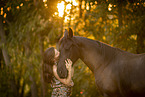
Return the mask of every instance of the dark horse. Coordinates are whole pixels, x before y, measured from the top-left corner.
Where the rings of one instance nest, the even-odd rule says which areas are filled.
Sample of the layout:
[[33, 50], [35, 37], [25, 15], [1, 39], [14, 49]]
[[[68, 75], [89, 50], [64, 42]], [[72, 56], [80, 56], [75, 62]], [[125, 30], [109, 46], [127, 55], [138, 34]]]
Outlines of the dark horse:
[[67, 58], [71, 59], [73, 63], [77, 61], [80, 58], [89, 68], [94, 74], [95, 78], [95, 81], [98, 88], [101, 92], [104, 97], [145, 97], [145, 54], [134, 54], [115, 48], [105, 44], [98, 41], [96, 41], [83, 37], [73, 36], [73, 32], [70, 28], [68, 32], [66, 29], [63, 37], [60, 41], [59, 45], [60, 53], [60, 58], [58, 64], [58, 70], [59, 76], [63, 78], [68, 76], [67, 75], [67, 70], [64, 64], [64, 62]]

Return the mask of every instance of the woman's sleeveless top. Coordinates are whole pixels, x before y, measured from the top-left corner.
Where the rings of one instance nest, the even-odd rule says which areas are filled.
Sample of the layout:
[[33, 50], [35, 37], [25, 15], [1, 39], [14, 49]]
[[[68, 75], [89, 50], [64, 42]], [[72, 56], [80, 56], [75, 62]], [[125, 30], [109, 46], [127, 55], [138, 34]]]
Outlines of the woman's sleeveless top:
[[70, 97], [71, 93], [71, 88], [74, 84], [72, 80], [71, 81], [71, 86], [66, 86], [66, 85], [62, 83], [54, 77], [53, 78], [51, 82], [51, 86], [53, 89], [51, 97]]

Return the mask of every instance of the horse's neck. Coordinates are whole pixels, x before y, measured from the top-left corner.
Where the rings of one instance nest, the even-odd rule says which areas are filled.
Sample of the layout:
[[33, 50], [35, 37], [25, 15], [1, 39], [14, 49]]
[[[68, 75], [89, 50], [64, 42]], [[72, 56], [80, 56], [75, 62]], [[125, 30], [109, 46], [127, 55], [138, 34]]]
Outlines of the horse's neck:
[[80, 44], [81, 47], [80, 48], [81, 55], [80, 58], [90, 69], [93, 73], [95, 71], [93, 70], [97, 68], [101, 65], [104, 65], [108, 63], [111, 59], [112, 57], [115, 53], [115, 52], [114, 48], [111, 47], [104, 44], [100, 42], [95, 41], [86, 39], [81, 39]]

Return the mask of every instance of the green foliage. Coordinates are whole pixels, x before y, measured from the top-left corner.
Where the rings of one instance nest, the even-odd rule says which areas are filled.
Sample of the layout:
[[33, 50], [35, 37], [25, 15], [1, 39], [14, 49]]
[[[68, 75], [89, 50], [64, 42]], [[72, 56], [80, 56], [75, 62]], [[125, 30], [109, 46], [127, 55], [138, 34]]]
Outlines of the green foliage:
[[[0, 3], [1, 15], [3, 16], [2, 20], [4, 25], [3, 29], [5, 32], [6, 40], [5, 44], [0, 45], [1, 49], [3, 47], [7, 48], [10, 59], [12, 70], [11, 70], [5, 65], [5, 61], [1, 52], [0, 55], [0, 80], [0, 95], [3, 97], [12, 97], [14, 93], [12, 91], [10, 82], [12, 78], [13, 78], [18, 91], [18, 97], [28, 97], [32, 96], [32, 89], [31, 85], [35, 83], [37, 96], [42, 97], [44, 88], [45, 90], [45, 96], [50, 97], [52, 90], [50, 84], [46, 83], [44, 84], [45, 88], [43, 86], [41, 72], [42, 56], [42, 52], [47, 48], [51, 46], [57, 47], [55, 46], [62, 35], [62, 29], [68, 27], [72, 27], [75, 35], [87, 37], [91, 39], [98, 40], [127, 51], [135, 53], [141, 53], [145, 52], [145, 32], [144, 34], [145, 29], [144, 24], [145, 26], [145, 3], [141, 0], [126, 0], [118, 3], [118, 0], [81, 0], [86, 2], [82, 4], [82, 18], [77, 14], [81, 11], [79, 9], [78, 11], [79, 5], [71, 7], [71, 13], [67, 14], [67, 13], [61, 18], [54, 14], [57, 10], [57, 4], [59, 0], [47, 0], [45, 3], [41, 0], [2, 0]], [[75, 69], [75, 73], [73, 79], [75, 84], [72, 93], [72, 97], [97, 97], [95, 96], [101, 97], [99, 92], [95, 84], [95, 80], [93, 74], [89, 69], [83, 62], [79, 60], [76, 64]], [[119, 16], [119, 4], [122, 3], [122, 14], [120, 19]], [[67, 21], [68, 22], [63, 22], [66, 16], [74, 18]], [[122, 25], [118, 25], [121, 23], [122, 21]], [[13, 77], [12, 72], [14, 75]]]
[[74, 65], [74, 71], [75, 69], [73, 79], [74, 83], [74, 86], [72, 90], [72, 97], [94, 97], [98, 96], [96, 97], [101, 97], [99, 92], [95, 84], [95, 79], [93, 74], [85, 64], [80, 60], [78, 60]]
[[0, 80], [1, 78], [0, 83], [1, 83], [0, 86], [0, 93], [1, 97], [12, 97], [12, 91], [8, 88], [10, 88], [9, 79], [10, 81], [10, 76], [8, 74], [6, 69], [2, 68], [0, 68]]

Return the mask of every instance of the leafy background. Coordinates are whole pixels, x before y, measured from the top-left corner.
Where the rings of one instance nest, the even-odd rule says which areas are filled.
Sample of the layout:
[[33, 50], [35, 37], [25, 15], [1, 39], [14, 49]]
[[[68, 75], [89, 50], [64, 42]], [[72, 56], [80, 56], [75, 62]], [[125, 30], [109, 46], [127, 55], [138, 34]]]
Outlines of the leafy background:
[[[74, 31], [74, 35], [86, 37], [94, 40], [98, 40], [102, 42], [106, 43], [110, 45], [132, 53], [145, 53], [145, 12], [145, 4], [144, 0], [74, 0], [37, 0], [1, 0], [0, 3], [0, 96], [3, 97], [50, 97], [52, 92], [51, 86], [43, 81], [42, 74], [42, 55], [45, 49], [52, 46], [57, 47], [57, 43], [62, 36], [65, 28], [71, 27]], [[73, 79], [75, 84], [72, 91], [72, 97], [102, 97], [99, 92], [95, 84], [94, 76], [92, 73], [81, 60], [78, 60], [75, 65], [75, 73]], [[58, 3], [62, 3], [60, 2], [64, 2], [64, 14], [61, 16], [59, 16], [58, 7]], [[72, 6], [67, 10], [67, 5]], [[78, 4], [74, 4], [75, 1]]]

